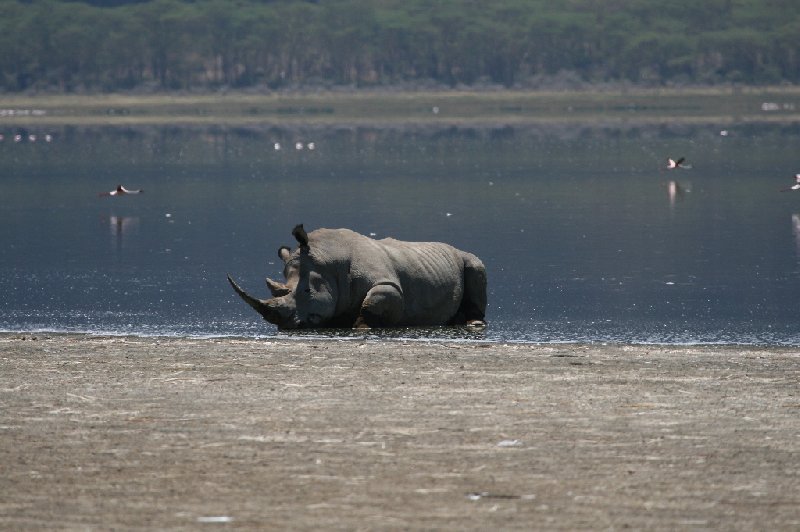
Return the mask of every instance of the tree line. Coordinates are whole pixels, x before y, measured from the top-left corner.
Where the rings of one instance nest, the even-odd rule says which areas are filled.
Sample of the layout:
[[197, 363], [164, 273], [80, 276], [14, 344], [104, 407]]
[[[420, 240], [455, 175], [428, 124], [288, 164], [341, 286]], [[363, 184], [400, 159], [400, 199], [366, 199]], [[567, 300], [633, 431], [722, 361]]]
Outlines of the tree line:
[[752, 84], [797, 83], [800, 79], [800, 8], [795, 0], [564, 0], [315, 0], [6, 0], [0, 3], [0, 90], [115, 91], [147, 88], [153, 90], [240, 88], [252, 87], [274, 89], [308, 86], [380, 86], [432, 84], [448, 86], [498, 85], [508, 87], [529, 87], [555, 80], [565, 83], [605, 83], [624, 82], [651, 85], [737, 83]]

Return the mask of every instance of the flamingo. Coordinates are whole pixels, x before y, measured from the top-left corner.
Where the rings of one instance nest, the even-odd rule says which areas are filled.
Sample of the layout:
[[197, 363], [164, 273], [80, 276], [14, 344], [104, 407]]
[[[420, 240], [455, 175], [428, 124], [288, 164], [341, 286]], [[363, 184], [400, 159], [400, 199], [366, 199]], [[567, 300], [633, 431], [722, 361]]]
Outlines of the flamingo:
[[796, 183], [792, 186], [787, 188], [781, 189], [782, 192], [794, 190], [800, 190], [800, 173], [794, 175]]
[[133, 190], [127, 189], [122, 185], [118, 185], [115, 189], [109, 192], [103, 192], [98, 194], [99, 197], [112, 196], [118, 196], [135, 194], [139, 194], [145, 192], [140, 189]]
[[685, 159], [686, 158], [682, 157], [674, 161], [672, 158], [668, 158], [668, 161], [666, 169], [669, 170], [681, 168], [679, 169], [687, 169], [691, 168], [691, 165], [685, 164]]

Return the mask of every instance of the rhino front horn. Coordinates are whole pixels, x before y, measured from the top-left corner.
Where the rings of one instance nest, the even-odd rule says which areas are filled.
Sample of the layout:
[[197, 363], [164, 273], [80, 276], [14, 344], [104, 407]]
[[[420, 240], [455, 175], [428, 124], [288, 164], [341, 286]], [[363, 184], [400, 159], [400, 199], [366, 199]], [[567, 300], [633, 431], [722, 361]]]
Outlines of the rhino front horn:
[[292, 231], [292, 234], [296, 239], [301, 246], [308, 246], [308, 236], [302, 224], [297, 224]]
[[266, 318], [272, 314], [271, 310], [264, 300], [261, 300], [253, 297], [248, 294], [232, 279], [230, 275], [226, 275], [229, 282], [238, 295], [247, 303], [260, 314]]

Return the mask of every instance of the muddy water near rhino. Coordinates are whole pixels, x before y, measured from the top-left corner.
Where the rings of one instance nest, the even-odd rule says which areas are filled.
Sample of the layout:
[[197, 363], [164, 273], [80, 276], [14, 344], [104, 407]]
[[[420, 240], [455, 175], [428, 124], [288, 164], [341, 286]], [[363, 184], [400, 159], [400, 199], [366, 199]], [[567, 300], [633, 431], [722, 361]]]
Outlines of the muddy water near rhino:
[[[5, 128], [0, 146], [4, 191], [0, 222], [0, 331], [84, 331], [117, 334], [192, 336], [283, 336], [235, 297], [224, 277], [231, 272], [250, 292], [265, 294], [264, 276], [281, 277], [277, 247], [293, 242], [290, 229], [300, 221], [307, 227], [347, 227], [376, 238], [447, 242], [481, 256], [489, 275], [488, 329], [479, 332], [454, 329], [374, 331], [368, 337], [536, 342], [735, 343], [800, 345], [795, 315], [800, 288], [800, 193], [780, 193], [798, 169], [796, 158], [800, 127], [780, 124], [709, 125], [575, 126], [374, 129], [370, 128], [170, 127], [101, 127]], [[146, 190], [140, 197], [100, 198], [96, 195], [121, 184]], [[668, 157], [686, 156], [693, 169], [668, 172], [660, 170]], [[352, 336], [351, 332], [314, 331], [303, 337]]]

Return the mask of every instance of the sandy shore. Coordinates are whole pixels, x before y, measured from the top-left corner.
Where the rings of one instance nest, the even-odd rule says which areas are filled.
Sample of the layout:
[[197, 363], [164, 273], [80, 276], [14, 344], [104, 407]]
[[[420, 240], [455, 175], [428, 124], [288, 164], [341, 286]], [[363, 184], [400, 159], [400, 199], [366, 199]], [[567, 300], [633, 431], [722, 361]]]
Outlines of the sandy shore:
[[797, 530], [800, 526], [800, 349], [719, 348], [569, 345], [548, 346], [403, 342], [268, 340], [204, 340], [0, 334], [0, 529], [268, 528], [315, 529], [623, 529]]

